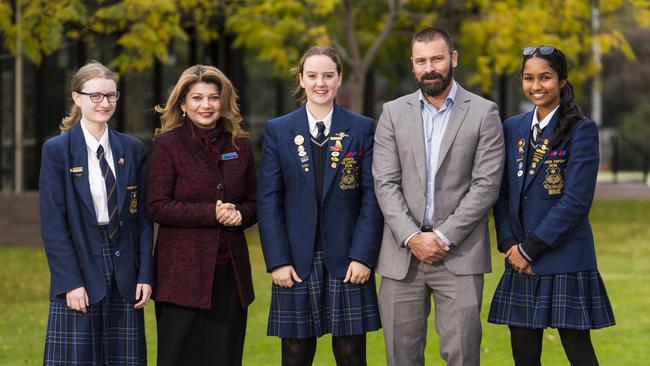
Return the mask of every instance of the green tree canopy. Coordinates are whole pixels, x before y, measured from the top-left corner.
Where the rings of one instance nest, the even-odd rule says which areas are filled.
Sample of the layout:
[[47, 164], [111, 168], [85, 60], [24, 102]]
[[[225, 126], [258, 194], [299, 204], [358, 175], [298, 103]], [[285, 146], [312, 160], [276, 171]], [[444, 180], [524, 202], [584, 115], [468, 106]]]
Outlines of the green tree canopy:
[[[507, 75], [517, 73], [521, 66], [521, 51], [525, 46], [552, 45], [563, 50], [572, 66], [571, 80], [579, 84], [601, 70], [591, 57], [594, 42], [599, 45], [604, 55], [616, 49], [620, 51], [628, 58], [633, 59], [634, 53], [616, 22], [623, 12], [630, 12], [638, 24], [644, 27], [650, 25], [650, 2], [634, 0], [603, 0], [597, 1], [577, 0], [473, 0], [466, 2], [468, 7], [477, 8], [478, 14], [463, 21], [460, 31], [464, 60], [469, 60], [477, 72], [469, 77], [468, 83], [480, 85], [485, 93], [491, 92], [494, 75]], [[593, 3], [597, 7], [600, 14], [600, 27], [592, 32]]]

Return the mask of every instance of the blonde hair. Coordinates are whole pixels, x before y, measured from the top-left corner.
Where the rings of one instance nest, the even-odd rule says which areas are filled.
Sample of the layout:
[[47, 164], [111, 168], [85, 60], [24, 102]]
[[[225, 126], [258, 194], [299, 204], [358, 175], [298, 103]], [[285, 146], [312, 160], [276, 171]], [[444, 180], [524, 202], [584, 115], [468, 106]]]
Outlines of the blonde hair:
[[[118, 79], [118, 75], [99, 62], [93, 60], [77, 70], [73, 75], [71, 81], [71, 92], [80, 92], [86, 82], [91, 81], [89, 80], [100, 78], [113, 80], [117, 85]], [[73, 103], [68, 115], [62, 119], [59, 127], [61, 132], [65, 132], [73, 128], [80, 120], [82, 116], [80, 107]]]
[[215, 84], [218, 90], [221, 102], [221, 111], [219, 119], [222, 121], [224, 127], [232, 136], [232, 142], [235, 146], [235, 138], [247, 137], [248, 133], [243, 130], [240, 125], [242, 120], [237, 102], [238, 95], [230, 80], [217, 67], [202, 65], [194, 65], [185, 70], [170, 93], [164, 107], [156, 106], [155, 111], [161, 114], [161, 127], [155, 130], [155, 137], [161, 134], [182, 126], [185, 123], [180, 106], [184, 101], [191, 88], [197, 83], [202, 83]]

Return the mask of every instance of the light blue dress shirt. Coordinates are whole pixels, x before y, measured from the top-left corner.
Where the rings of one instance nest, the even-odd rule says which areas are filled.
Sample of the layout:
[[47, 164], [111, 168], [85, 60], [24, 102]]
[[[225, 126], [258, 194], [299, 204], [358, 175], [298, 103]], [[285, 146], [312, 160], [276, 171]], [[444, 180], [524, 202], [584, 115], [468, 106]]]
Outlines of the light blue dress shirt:
[[[433, 227], [435, 180], [439, 155], [440, 146], [449, 121], [450, 114], [454, 103], [458, 88], [456, 82], [452, 80], [452, 87], [442, 107], [438, 109], [429, 103], [425, 96], [419, 90], [419, 98], [420, 102], [426, 152], [427, 165], [426, 178], [427, 176], [426, 197], [426, 206], [422, 225]], [[449, 246], [453, 244], [445, 235], [436, 229], [433, 231]], [[408, 247], [408, 242], [417, 232], [409, 236], [404, 242]]]

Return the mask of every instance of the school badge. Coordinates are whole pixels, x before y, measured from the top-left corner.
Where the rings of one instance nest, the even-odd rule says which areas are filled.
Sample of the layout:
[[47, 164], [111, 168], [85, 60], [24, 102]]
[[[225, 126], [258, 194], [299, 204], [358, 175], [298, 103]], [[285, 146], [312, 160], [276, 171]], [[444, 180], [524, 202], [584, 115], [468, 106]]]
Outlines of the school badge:
[[359, 169], [358, 164], [356, 158], [352, 157], [345, 157], [341, 163], [343, 166], [342, 170], [342, 174], [343, 174], [339, 183], [340, 190], [349, 190], [357, 188], [359, 183], [358, 184]]
[[138, 209], [137, 192], [136, 190], [130, 190], [129, 193], [130, 200], [129, 207], [129, 211], [132, 215], [133, 214], [137, 213]]
[[549, 195], [557, 195], [561, 194], [564, 186], [563, 178], [561, 174], [561, 170], [557, 164], [552, 163], [547, 166], [545, 179], [543, 183], [544, 188], [546, 189]]

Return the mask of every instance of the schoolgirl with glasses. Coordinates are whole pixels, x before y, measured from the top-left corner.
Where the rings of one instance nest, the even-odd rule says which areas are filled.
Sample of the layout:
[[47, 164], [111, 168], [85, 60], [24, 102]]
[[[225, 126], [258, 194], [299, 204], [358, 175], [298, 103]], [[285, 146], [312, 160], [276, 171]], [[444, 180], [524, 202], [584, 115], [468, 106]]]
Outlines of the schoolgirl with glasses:
[[146, 158], [143, 144], [134, 137], [112, 130], [108, 124], [120, 95], [117, 89], [117, 75], [98, 62], [91, 62], [80, 68], [73, 76], [71, 82], [73, 105], [69, 115], [63, 119], [60, 126], [61, 134], [47, 141], [43, 146], [39, 188], [41, 229], [44, 247], [50, 270], [50, 303], [43, 365], [147, 365], [143, 307], [148, 303], [152, 290], [152, 226], [145, 209], [144, 198], [146, 170]]

